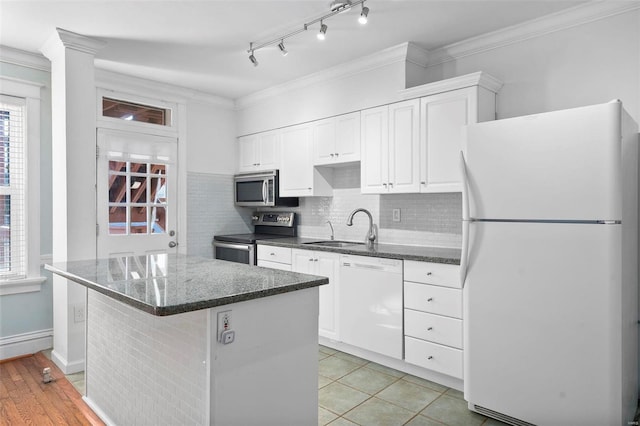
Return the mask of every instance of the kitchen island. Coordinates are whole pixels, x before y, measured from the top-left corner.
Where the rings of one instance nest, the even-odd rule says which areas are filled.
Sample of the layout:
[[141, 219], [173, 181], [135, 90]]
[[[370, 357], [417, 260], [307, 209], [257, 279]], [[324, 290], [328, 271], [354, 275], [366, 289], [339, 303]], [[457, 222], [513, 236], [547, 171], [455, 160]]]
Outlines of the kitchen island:
[[[154, 254], [143, 256], [120, 257], [45, 265], [48, 270], [87, 287], [87, 339], [85, 373], [86, 389], [84, 399], [107, 424], [312, 425], [317, 424], [318, 286], [328, 283], [327, 278], [249, 266], [230, 262], [180, 255]], [[225, 333], [227, 344], [220, 342], [220, 333], [226, 329], [235, 333]]]

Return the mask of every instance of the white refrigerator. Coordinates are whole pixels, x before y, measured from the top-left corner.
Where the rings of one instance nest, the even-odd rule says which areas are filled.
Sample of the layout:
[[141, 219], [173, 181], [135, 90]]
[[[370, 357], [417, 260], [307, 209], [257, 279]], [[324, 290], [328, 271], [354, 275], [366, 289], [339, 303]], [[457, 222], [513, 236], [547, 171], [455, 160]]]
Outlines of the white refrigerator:
[[638, 392], [638, 128], [617, 100], [604, 104], [476, 124], [466, 127], [466, 143], [460, 156], [465, 180], [463, 195], [463, 244], [461, 264], [464, 314], [464, 395], [470, 409], [515, 425], [628, 425], [634, 418]]

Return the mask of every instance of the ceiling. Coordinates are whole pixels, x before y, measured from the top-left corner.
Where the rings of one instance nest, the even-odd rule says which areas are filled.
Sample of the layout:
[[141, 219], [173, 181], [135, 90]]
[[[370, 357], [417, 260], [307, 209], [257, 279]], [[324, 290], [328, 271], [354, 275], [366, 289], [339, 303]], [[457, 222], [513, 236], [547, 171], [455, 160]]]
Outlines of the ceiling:
[[366, 6], [370, 8], [368, 25], [361, 25], [357, 22], [360, 6], [325, 20], [328, 27], [326, 41], [320, 42], [315, 38], [320, 24], [316, 24], [307, 31], [285, 40], [289, 56], [283, 57], [274, 45], [255, 52], [260, 65], [256, 68], [249, 62], [247, 50], [251, 41], [266, 41], [302, 27], [303, 23], [328, 13], [330, 0], [249, 1], [189, 0], [160, 1], [142, 0], [10, 1], [0, 0], [0, 44], [37, 53], [56, 27], [105, 41], [107, 45], [96, 54], [96, 65], [100, 68], [177, 85], [232, 99], [236, 99], [408, 41], [413, 42], [425, 50], [430, 50], [575, 6], [582, 1], [558, 0], [444, 0], [367, 0]]

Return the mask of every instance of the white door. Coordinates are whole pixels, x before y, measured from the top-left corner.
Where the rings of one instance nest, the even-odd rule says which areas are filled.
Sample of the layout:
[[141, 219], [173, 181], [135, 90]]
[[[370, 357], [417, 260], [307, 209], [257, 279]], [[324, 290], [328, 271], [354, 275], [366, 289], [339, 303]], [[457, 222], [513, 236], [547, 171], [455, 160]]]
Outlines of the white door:
[[621, 248], [621, 226], [553, 223], [476, 223], [470, 225], [470, 251], [468, 272], [463, 293], [464, 319], [464, 371], [465, 399], [483, 407], [535, 424], [543, 425], [562, 424], [620, 424], [610, 416], [615, 410], [614, 390], [620, 390], [621, 282], [620, 266]]
[[568, 220], [621, 220], [621, 105], [618, 102], [468, 125], [465, 153], [469, 183], [470, 216], [476, 218], [499, 219]]
[[112, 130], [98, 129], [97, 186], [97, 256], [101, 258], [116, 254], [141, 254], [163, 252], [177, 252], [177, 237], [175, 233], [177, 224], [177, 142], [175, 138]]
[[336, 160], [339, 162], [348, 162], [360, 160], [360, 134], [361, 130], [360, 113], [359, 111], [353, 113], [342, 115], [335, 118], [336, 134]]
[[336, 131], [335, 118], [329, 118], [313, 123], [313, 135], [314, 157], [314, 164], [330, 164], [335, 161], [336, 147]]
[[389, 147], [389, 106], [382, 106], [361, 111], [361, 193], [388, 193], [389, 171], [388, 153]]
[[319, 333], [321, 336], [335, 340], [339, 340], [338, 319], [338, 300], [337, 295], [339, 271], [339, 254], [335, 253], [318, 252], [314, 252], [314, 258], [315, 270], [313, 274], [329, 278], [329, 284], [320, 286], [319, 291]]
[[312, 195], [313, 191], [313, 171], [312, 130], [310, 126], [305, 124], [291, 127], [284, 130], [282, 134], [281, 146], [280, 187], [280, 195], [283, 197], [294, 197], [299, 196]]
[[280, 131], [276, 130], [262, 133], [258, 135], [256, 149], [258, 153], [257, 160], [259, 170], [270, 170], [278, 168], [278, 157], [279, 151]]
[[389, 192], [404, 193], [419, 192], [419, 109], [420, 105], [419, 100], [415, 99], [389, 105]]
[[257, 135], [238, 137], [239, 163], [239, 172], [249, 172], [257, 169], [258, 165], [257, 145], [258, 141]]

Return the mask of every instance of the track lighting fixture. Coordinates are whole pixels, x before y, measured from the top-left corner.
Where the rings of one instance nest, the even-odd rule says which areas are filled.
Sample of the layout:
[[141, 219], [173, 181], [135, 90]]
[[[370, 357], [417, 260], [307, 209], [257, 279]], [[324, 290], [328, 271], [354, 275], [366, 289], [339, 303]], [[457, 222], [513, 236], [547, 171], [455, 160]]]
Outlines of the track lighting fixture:
[[359, 18], [358, 19], [359, 23], [364, 25], [365, 24], [368, 22], [368, 18], [369, 8], [364, 6], [364, 4], [362, 4], [362, 10]]
[[276, 45], [284, 57], [289, 53], [285, 48], [284, 44], [284, 40], [305, 31], [311, 26], [320, 22], [320, 28], [317, 37], [320, 40], [325, 40], [326, 34], [328, 27], [323, 21], [337, 14], [351, 10], [354, 6], [361, 5], [362, 9], [358, 21], [362, 24], [366, 24], [369, 11], [369, 8], [364, 6], [365, 0], [334, 0], [330, 6], [330, 12], [309, 22], [303, 24], [302, 28], [295, 30], [291, 32], [265, 42], [260, 43], [256, 42], [250, 42], [248, 51], [250, 61], [254, 66], [258, 66], [258, 62], [254, 54], [256, 50], [272, 45]]
[[283, 39], [278, 45], [278, 47], [281, 52], [283, 56], [287, 56], [288, 52], [285, 48], [283, 41]]
[[326, 33], [327, 29], [328, 28], [326, 24], [322, 23], [322, 20], [321, 22], [321, 26], [319, 31], [317, 35], [317, 38], [320, 40], [325, 40]]

